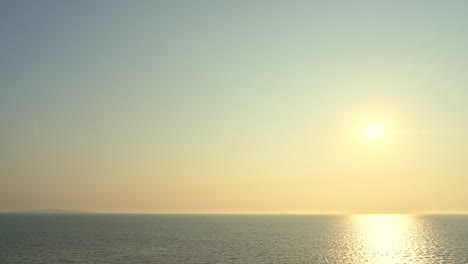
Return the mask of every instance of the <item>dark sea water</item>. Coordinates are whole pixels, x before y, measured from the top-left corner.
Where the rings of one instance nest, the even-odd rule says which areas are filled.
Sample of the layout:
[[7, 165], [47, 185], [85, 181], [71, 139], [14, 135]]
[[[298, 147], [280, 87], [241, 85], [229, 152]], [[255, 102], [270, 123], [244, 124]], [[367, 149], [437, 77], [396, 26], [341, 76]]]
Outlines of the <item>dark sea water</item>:
[[442, 216], [370, 215], [346, 216], [249, 215], [108, 215], [104, 214], [54, 215], [0, 214], [0, 263], [183, 263], [344, 263], [349, 264], [358, 263], [387, 264], [408, 263], [435, 264], [446, 263], [455, 264], [468, 263], [468, 216]]

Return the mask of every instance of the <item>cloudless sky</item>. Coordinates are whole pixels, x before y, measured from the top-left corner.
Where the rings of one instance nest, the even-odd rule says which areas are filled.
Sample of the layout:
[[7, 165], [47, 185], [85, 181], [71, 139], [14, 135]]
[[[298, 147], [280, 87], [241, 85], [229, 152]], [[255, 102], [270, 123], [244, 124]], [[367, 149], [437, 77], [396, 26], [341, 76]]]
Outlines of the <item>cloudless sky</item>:
[[[409, 213], [468, 213], [468, 13], [467, 1], [157, 1], [2, 1], [0, 5], [0, 211], [49, 208], [106, 212], [171, 213]], [[378, 143], [365, 138], [361, 130], [371, 122], [379, 122], [386, 128], [386, 134]]]

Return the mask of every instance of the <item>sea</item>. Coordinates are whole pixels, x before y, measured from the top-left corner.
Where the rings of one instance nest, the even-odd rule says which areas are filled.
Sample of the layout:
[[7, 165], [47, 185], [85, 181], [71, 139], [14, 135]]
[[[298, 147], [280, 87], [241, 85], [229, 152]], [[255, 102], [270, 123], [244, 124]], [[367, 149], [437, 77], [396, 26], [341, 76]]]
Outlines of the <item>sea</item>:
[[25, 264], [32, 263], [178, 263], [280, 263], [401, 264], [405, 263], [430, 264], [468, 264], [468, 215], [147, 215], [125, 214], [0, 214], [0, 263], [10, 264], [15, 263]]

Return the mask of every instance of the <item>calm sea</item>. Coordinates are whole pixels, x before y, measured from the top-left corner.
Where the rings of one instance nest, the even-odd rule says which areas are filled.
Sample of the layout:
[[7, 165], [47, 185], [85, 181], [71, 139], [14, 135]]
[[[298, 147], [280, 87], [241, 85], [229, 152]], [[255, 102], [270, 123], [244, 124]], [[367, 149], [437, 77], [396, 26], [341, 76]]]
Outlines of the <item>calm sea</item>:
[[369, 215], [347, 216], [250, 215], [108, 215], [104, 214], [60, 215], [0, 214], [0, 263], [185, 263], [335, 263], [352, 264], [366, 263], [379, 264], [408, 263], [435, 264], [446, 263], [455, 264], [468, 263], [468, 216], [442, 216]]

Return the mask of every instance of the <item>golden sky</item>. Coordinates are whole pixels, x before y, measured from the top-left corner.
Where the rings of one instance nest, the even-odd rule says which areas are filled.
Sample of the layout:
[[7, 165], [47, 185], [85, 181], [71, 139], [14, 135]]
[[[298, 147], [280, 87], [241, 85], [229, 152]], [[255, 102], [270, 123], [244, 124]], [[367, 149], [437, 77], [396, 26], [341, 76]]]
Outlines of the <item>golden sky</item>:
[[466, 75], [468, 67], [468, 26], [467, 5], [461, 1], [422, 1], [270, 1], [222, 2], [214, 1], [178, 2], [139, 1], [21, 2], [5, 2], [0, 9], [0, 147], [0, 211], [49, 208], [126, 213], [468, 213], [468, 93]]

